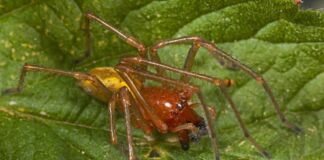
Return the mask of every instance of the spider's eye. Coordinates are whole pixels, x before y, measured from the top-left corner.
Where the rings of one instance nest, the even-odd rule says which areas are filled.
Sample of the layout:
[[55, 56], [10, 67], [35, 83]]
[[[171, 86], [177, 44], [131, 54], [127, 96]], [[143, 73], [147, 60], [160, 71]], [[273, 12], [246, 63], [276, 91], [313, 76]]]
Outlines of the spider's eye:
[[184, 107], [187, 105], [187, 101], [184, 99], [182, 99], [179, 101], [180, 102], [176, 104], [177, 109], [181, 110], [185, 108]]

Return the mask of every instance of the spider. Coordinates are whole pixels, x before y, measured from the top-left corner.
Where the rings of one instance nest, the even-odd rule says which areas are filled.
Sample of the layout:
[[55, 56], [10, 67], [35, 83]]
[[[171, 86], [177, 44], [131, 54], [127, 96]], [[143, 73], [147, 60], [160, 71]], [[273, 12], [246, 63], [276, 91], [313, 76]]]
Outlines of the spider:
[[[122, 32], [92, 13], [85, 13], [85, 26], [86, 48], [84, 55], [76, 61], [78, 63], [91, 55], [92, 41], [91, 42], [90, 23], [92, 21], [96, 22], [115, 34], [121, 39], [138, 50], [138, 56], [128, 57], [121, 58], [120, 62], [114, 67], [98, 67], [91, 70], [87, 73], [66, 71], [29, 64], [25, 64], [22, 68], [18, 85], [16, 88], [10, 88], [3, 91], [4, 94], [10, 94], [22, 91], [25, 77], [28, 72], [44, 72], [74, 78], [85, 91], [99, 100], [107, 104], [109, 112], [110, 134], [112, 143], [117, 145], [117, 136], [115, 126], [115, 111], [117, 106], [124, 112], [128, 147], [128, 158], [131, 160], [137, 159], [134, 153], [134, 146], [132, 136], [132, 126], [141, 129], [145, 134], [149, 135], [156, 131], [162, 134], [169, 133], [177, 134], [182, 150], [188, 150], [190, 142], [198, 141], [204, 135], [209, 134], [215, 159], [220, 160], [220, 155], [218, 147], [216, 134], [213, 128], [213, 121], [211, 112], [213, 109], [206, 104], [204, 97], [199, 87], [189, 83], [190, 78], [195, 78], [209, 82], [219, 88], [233, 111], [244, 136], [263, 156], [270, 157], [270, 155], [262, 146], [258, 144], [250, 134], [244, 123], [236, 106], [226, 89], [232, 85], [234, 81], [229, 79], [222, 79], [193, 72], [191, 72], [195, 57], [201, 47], [205, 48], [216, 60], [222, 64], [226, 61], [229, 64], [240, 69], [261, 84], [269, 97], [280, 120], [284, 126], [297, 133], [302, 131], [299, 127], [289, 122], [281, 111], [279, 105], [265, 79], [248, 67], [221, 50], [211, 43], [199, 37], [193, 36], [177, 38], [163, 41], [157, 43], [151, 47], [147, 47], [137, 39]], [[161, 63], [158, 53], [159, 49], [169, 45], [182, 44], [192, 44], [182, 69], [177, 68]], [[190, 105], [188, 102], [194, 94], [197, 95], [199, 102], [204, 114], [205, 118], [202, 117], [195, 112], [194, 105]], [[180, 79], [171, 79], [164, 74], [167, 70], [181, 75]], [[150, 86], [144, 85], [145, 80], [153, 80], [158, 82], [162, 85], [156, 86]], [[156, 72], [151, 72], [146, 69], [150, 67], [156, 68]]]

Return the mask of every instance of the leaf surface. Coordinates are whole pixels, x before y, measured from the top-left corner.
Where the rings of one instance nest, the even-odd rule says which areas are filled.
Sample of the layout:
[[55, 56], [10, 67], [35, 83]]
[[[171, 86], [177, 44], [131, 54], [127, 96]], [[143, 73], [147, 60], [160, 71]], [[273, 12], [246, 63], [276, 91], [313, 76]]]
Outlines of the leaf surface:
[[[63, 0], [59, 1], [49, 0], [17, 0], [15, 1], [0, 1], [0, 89], [14, 87], [18, 82], [21, 66], [26, 63], [73, 71], [86, 71], [97, 66], [114, 66], [123, 55], [136, 55], [136, 50], [123, 42], [115, 35], [103, 29], [100, 25], [92, 23], [93, 47], [93, 56], [74, 68], [72, 62], [83, 54], [85, 41], [83, 30], [84, 24], [83, 13], [91, 12], [101, 17], [111, 24], [137, 38], [149, 46], [159, 41], [177, 37], [195, 35], [217, 44], [217, 46], [262, 75], [268, 82], [277, 100], [288, 119], [302, 127], [305, 133], [297, 136], [282, 127], [268, 98], [261, 86], [250, 77], [242, 72], [224, 67], [218, 64], [216, 60], [203, 49], [198, 53], [193, 71], [218, 77], [234, 79], [236, 83], [229, 90], [242, 115], [244, 121], [255, 139], [271, 153], [273, 158], [282, 160], [295, 159], [311, 160], [324, 158], [323, 146], [324, 126], [323, 122], [324, 86], [324, 13], [317, 11], [302, 11], [290, 0], [207, 0], [203, 2], [196, 0], [143, 1], [123, 0], [118, 1], [110, 0]], [[106, 105], [97, 101], [80, 90], [72, 79], [40, 73], [29, 73], [27, 77], [24, 91], [18, 94], [0, 96], [0, 159], [113, 159], [127, 159], [127, 147], [123, 114], [118, 114], [117, 126], [119, 145], [110, 144]], [[218, 89], [210, 84], [192, 79], [192, 83], [200, 86], [209, 104], [216, 107], [217, 115], [216, 126], [222, 159], [263, 159], [243, 136], [230, 109]], [[160, 140], [153, 143], [146, 142], [141, 131], [135, 129], [136, 154], [142, 159], [146, 159], [152, 149], [156, 150], [163, 159], [212, 159], [213, 155], [208, 137], [203, 138], [198, 144], [193, 144], [188, 152], [182, 151], [178, 144]], [[177, 45], [164, 48], [159, 51], [162, 61], [173, 66], [182, 67], [190, 45]]]

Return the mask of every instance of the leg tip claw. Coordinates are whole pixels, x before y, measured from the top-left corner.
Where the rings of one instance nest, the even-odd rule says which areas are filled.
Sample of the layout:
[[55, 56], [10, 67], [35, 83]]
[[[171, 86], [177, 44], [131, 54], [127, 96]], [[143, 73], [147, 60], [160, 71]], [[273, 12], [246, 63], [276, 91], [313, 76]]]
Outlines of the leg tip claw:
[[91, 51], [89, 50], [87, 50], [85, 51], [83, 56], [73, 61], [73, 64], [76, 65], [80, 64], [82, 62], [86, 59], [90, 57], [91, 53]]
[[215, 160], [220, 160], [220, 156], [219, 155], [215, 155]]
[[286, 123], [287, 128], [288, 128], [293, 132], [298, 135], [299, 134], [300, 134], [304, 131], [302, 129], [294, 124], [290, 123]]
[[85, 58], [81, 58], [73, 60], [73, 63], [72, 61], [73, 65], [79, 65], [84, 59]]
[[299, 127], [294, 125], [291, 129], [294, 133], [298, 135], [299, 134], [303, 133], [303, 130]]
[[271, 159], [271, 154], [267, 151], [265, 150], [260, 153], [266, 158], [269, 159]]
[[20, 91], [16, 88], [10, 88], [8, 89], [2, 90], [1, 95], [7, 95], [17, 93]]

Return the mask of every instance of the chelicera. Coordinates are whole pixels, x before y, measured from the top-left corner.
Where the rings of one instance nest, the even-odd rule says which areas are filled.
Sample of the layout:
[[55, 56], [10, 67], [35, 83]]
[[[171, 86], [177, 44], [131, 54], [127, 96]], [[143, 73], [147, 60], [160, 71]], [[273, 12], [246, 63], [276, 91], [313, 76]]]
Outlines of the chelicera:
[[[198, 141], [201, 136], [208, 134], [211, 139], [212, 148], [215, 155], [215, 159], [220, 159], [217, 143], [217, 138], [213, 126], [213, 119], [210, 111], [213, 110], [206, 103], [203, 95], [199, 87], [189, 83], [190, 78], [195, 78], [209, 82], [219, 88], [228, 102], [235, 115], [239, 125], [248, 141], [265, 157], [270, 157], [269, 153], [253, 139], [245, 125], [235, 104], [228, 93], [226, 88], [233, 84], [233, 80], [219, 78], [192, 72], [191, 71], [195, 57], [201, 47], [206, 49], [216, 60], [222, 64], [229, 64], [233, 67], [240, 69], [261, 84], [269, 97], [279, 118], [284, 126], [297, 133], [301, 131], [297, 126], [289, 122], [281, 111], [279, 105], [275, 99], [270, 88], [265, 80], [258, 74], [248, 67], [221, 50], [211, 43], [195, 36], [177, 38], [163, 41], [157, 43], [151, 47], [147, 47], [137, 39], [124, 33], [93, 14], [87, 13], [85, 17], [86, 52], [83, 57], [78, 60], [78, 63], [91, 55], [91, 46], [90, 21], [96, 22], [115, 34], [121, 39], [138, 50], [138, 56], [122, 58], [119, 63], [114, 67], [101, 67], [95, 68], [87, 73], [66, 71], [29, 64], [25, 64], [22, 68], [19, 82], [17, 87], [8, 89], [3, 91], [4, 94], [10, 94], [22, 91], [25, 77], [28, 72], [44, 72], [74, 78], [84, 90], [101, 101], [107, 104], [109, 113], [111, 136], [111, 140], [113, 144], [117, 144], [117, 138], [115, 126], [115, 112], [116, 106], [120, 107], [124, 113], [126, 126], [129, 158], [131, 160], [137, 159], [134, 153], [134, 146], [132, 136], [132, 125], [140, 129], [146, 134], [150, 135], [154, 130], [162, 134], [169, 133], [176, 133], [183, 150], [188, 150], [190, 141]], [[182, 69], [180, 69], [161, 63], [158, 53], [159, 48], [176, 44], [192, 44]], [[204, 114], [204, 118], [200, 116], [195, 112], [193, 104], [189, 104], [188, 102], [194, 94], [197, 95], [199, 102]], [[182, 75], [180, 79], [174, 79], [170, 78], [165, 75], [166, 70]], [[144, 82], [149, 79], [159, 82], [161, 86], [147, 86]], [[157, 69], [154, 73], [147, 70], [148, 66]]]

